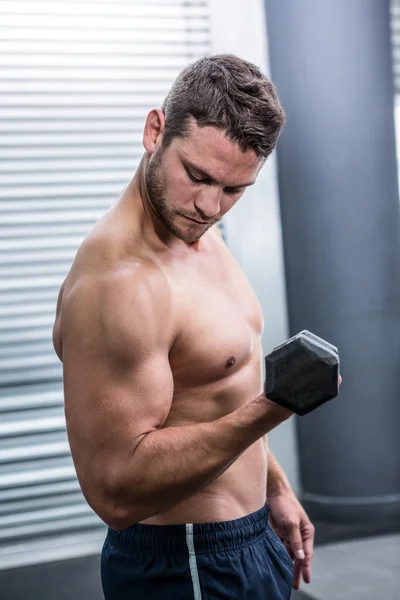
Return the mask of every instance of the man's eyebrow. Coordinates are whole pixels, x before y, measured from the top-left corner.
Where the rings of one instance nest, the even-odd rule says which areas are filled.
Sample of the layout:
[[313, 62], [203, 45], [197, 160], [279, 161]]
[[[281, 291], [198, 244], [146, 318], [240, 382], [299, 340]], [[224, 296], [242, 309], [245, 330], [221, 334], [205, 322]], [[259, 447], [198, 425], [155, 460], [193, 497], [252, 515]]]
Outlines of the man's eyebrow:
[[[186, 159], [182, 159], [182, 162], [184, 166], [189, 168], [197, 172], [197, 174], [213, 183], [219, 183], [218, 181], [202, 169], [189, 161]], [[256, 182], [253, 181], [251, 182], [241, 184], [226, 186], [227, 187], [232, 188], [236, 188], [247, 187], [252, 185]]]

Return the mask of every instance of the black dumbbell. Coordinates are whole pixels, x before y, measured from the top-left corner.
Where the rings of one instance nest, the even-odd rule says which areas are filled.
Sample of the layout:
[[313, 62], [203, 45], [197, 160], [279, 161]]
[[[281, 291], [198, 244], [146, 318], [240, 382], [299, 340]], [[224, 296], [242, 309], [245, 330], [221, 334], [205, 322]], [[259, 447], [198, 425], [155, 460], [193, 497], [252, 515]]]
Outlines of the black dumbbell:
[[266, 375], [266, 394], [267, 398], [297, 414], [303, 416], [328, 401], [336, 397], [339, 392], [339, 360], [338, 349], [331, 344], [306, 330], [304, 330], [273, 350], [270, 354], [265, 357]]

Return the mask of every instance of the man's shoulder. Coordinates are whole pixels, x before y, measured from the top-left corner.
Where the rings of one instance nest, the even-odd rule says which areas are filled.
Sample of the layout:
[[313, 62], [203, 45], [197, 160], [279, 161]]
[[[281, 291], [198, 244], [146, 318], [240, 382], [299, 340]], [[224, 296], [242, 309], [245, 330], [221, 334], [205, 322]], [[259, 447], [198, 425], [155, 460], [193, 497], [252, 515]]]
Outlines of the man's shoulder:
[[168, 280], [162, 269], [149, 259], [139, 256], [132, 255], [128, 258], [109, 260], [108, 256], [82, 258], [82, 264], [76, 266], [75, 273], [72, 268], [63, 285], [65, 287], [64, 294], [90, 298], [104, 306], [111, 302], [114, 305], [143, 301], [150, 303], [154, 300], [160, 302], [160, 298], [167, 298], [169, 286]]
[[138, 258], [129, 263], [119, 264], [107, 269], [94, 269], [82, 273], [67, 285], [63, 291], [62, 308], [59, 315], [61, 338], [84, 337], [112, 347], [115, 343], [118, 347], [131, 346], [134, 340], [143, 339], [143, 335], [159, 340], [160, 344], [166, 347], [172, 344], [176, 330], [171, 290], [167, 279], [161, 270], [148, 261]]
[[68, 302], [74, 304], [78, 302], [101, 309], [107, 309], [111, 306], [127, 308], [139, 302], [144, 302], [149, 305], [156, 301], [160, 304], [168, 302], [169, 286], [167, 277], [156, 261], [142, 251], [139, 243], [135, 249], [134, 243], [128, 250], [117, 234], [109, 227], [102, 226], [93, 228], [82, 241], [79, 247], [74, 260], [59, 293], [63, 296], [63, 303]]

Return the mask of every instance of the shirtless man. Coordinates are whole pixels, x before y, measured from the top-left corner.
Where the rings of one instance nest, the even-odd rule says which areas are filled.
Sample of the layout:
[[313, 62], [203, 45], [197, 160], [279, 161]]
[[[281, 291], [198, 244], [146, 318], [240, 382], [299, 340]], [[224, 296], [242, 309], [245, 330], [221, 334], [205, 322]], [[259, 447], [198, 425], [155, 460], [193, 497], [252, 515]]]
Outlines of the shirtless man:
[[143, 142], [146, 151], [132, 180], [117, 201], [93, 227], [81, 245], [59, 294], [53, 337], [55, 350], [63, 364], [67, 431], [78, 478], [87, 502], [109, 527], [102, 554], [102, 583], [106, 600], [249, 599], [287, 600], [303, 579], [310, 582], [314, 529], [267, 444], [267, 433], [293, 414], [269, 401], [263, 392], [261, 338], [264, 322], [259, 302], [215, 226], [254, 181], [275, 144], [285, 117], [271, 82], [253, 65], [230, 55], [205, 58], [186, 68], [177, 79], [160, 110], [152, 110], [146, 118]]

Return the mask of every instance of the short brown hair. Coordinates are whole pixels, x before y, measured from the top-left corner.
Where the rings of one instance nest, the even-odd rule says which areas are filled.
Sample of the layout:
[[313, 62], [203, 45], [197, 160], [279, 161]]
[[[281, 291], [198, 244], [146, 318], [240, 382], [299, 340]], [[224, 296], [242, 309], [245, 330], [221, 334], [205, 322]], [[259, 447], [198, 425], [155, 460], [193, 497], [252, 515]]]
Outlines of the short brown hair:
[[214, 126], [224, 131], [229, 139], [238, 144], [242, 151], [253, 149], [260, 158], [266, 158], [273, 150], [285, 121], [285, 114], [273, 84], [255, 65], [231, 54], [222, 54], [203, 58], [186, 67], [178, 76], [163, 103], [162, 108], [166, 118], [166, 127], [162, 147], [167, 147], [174, 137], [186, 137], [191, 116], [196, 120], [198, 126]]

